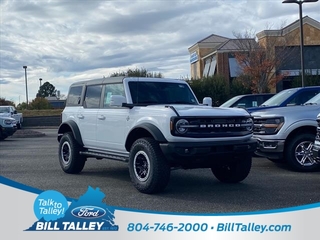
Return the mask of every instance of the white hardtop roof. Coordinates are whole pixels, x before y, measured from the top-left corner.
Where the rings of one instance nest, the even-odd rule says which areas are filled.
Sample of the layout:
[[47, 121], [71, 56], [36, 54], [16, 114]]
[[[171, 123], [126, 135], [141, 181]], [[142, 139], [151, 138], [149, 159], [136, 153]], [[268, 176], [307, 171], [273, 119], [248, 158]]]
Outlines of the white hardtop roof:
[[160, 78], [140, 77], [127, 77], [124, 76], [120, 77], [111, 77], [98, 79], [86, 80], [73, 83], [71, 86], [80, 85], [93, 85], [98, 84], [117, 83], [121, 83], [124, 81], [128, 82], [131, 81], [139, 81], [158, 82], [185, 82], [185, 80], [169, 78]]

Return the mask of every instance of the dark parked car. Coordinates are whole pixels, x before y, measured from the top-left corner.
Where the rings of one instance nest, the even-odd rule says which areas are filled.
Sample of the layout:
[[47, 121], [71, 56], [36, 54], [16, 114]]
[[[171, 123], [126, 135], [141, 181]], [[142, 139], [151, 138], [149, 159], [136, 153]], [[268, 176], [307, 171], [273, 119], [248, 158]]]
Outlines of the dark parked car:
[[255, 107], [247, 108], [247, 111], [250, 113], [267, 109], [274, 108], [289, 106], [295, 106], [302, 105], [305, 103], [320, 92], [320, 86], [312, 86], [308, 87], [304, 87], [287, 89], [280, 92], [276, 94], [272, 97], [260, 105], [261, 106]]
[[219, 106], [222, 107], [240, 107], [242, 108], [257, 107], [259, 106], [273, 96], [275, 95], [271, 93], [262, 93], [260, 94], [255, 94], [239, 95], [232, 98], [227, 101], [221, 105]]

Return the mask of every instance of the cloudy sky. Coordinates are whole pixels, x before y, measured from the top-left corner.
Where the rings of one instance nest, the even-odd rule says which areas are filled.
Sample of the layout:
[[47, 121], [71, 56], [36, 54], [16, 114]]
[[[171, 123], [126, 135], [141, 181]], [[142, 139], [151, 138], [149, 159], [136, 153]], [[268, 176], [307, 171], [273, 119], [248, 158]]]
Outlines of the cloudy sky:
[[[188, 78], [190, 74], [189, 55], [188, 48], [202, 39], [212, 34], [233, 38], [233, 33], [240, 33], [248, 30], [252, 32], [259, 32], [266, 29], [276, 29], [299, 19], [299, 9], [298, 4], [282, 4], [282, 0], [210, 0], [206, 1], [186, 0], [108, 0], [0, 0], [0, 97], [13, 101], [17, 104], [26, 101], [26, 93], [25, 74], [23, 66], [27, 66], [28, 100], [32, 101], [35, 97], [40, 85], [39, 77], [43, 79], [42, 84], [47, 81], [54, 85], [62, 94], [66, 95], [70, 84], [76, 81], [103, 77], [119, 71], [125, 71], [130, 68], [144, 68], [151, 72], [161, 72], [165, 77], [174, 78]], [[303, 14], [320, 22], [320, 1], [316, 3], [303, 3]]]

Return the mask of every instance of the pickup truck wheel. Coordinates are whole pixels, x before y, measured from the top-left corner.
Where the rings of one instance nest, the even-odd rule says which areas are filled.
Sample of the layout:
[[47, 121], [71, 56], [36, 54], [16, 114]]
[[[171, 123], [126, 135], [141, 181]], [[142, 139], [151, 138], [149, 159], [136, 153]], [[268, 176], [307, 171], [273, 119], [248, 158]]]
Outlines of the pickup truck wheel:
[[170, 177], [170, 167], [167, 162], [158, 144], [154, 139], [150, 138], [142, 138], [135, 141], [132, 146], [130, 151], [129, 158], [129, 171], [131, 180], [137, 190], [143, 193], [149, 193], [147, 194], [156, 193], [162, 191], [167, 185], [169, 181]]
[[72, 133], [68, 132], [61, 137], [59, 144], [59, 159], [60, 165], [64, 172], [73, 174], [81, 172], [85, 164], [86, 158], [80, 154], [82, 147], [78, 144], [74, 138]]
[[236, 183], [241, 181], [245, 179], [248, 175], [251, 169], [252, 162], [252, 158], [251, 154], [246, 156], [240, 157], [237, 159], [231, 160], [227, 162], [220, 163], [211, 168], [211, 170], [215, 177], [220, 181], [224, 183]]
[[315, 134], [307, 133], [303, 133], [305, 134], [299, 134], [292, 138], [288, 143], [288, 144], [285, 149], [285, 157], [286, 161], [290, 167], [294, 170], [302, 172], [308, 172], [318, 170], [320, 167], [313, 158], [312, 150], [314, 139], [315, 141]]

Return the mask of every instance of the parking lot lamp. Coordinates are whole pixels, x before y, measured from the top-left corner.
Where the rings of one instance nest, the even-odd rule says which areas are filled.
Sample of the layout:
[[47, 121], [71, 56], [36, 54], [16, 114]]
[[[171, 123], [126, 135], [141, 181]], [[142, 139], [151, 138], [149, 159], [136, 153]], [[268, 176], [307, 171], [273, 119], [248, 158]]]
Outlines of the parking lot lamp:
[[300, 47], [301, 65], [301, 82], [303, 88], [304, 86], [304, 77], [305, 73], [304, 60], [304, 45], [303, 30], [302, 13], [302, 4], [305, 3], [316, 2], [319, 0], [285, 0], [281, 3], [295, 3], [299, 5], [299, 13], [300, 31]]
[[28, 109], [28, 94], [27, 79], [27, 66], [23, 66], [23, 67], [25, 70], [25, 80], [26, 94], [26, 109]]

